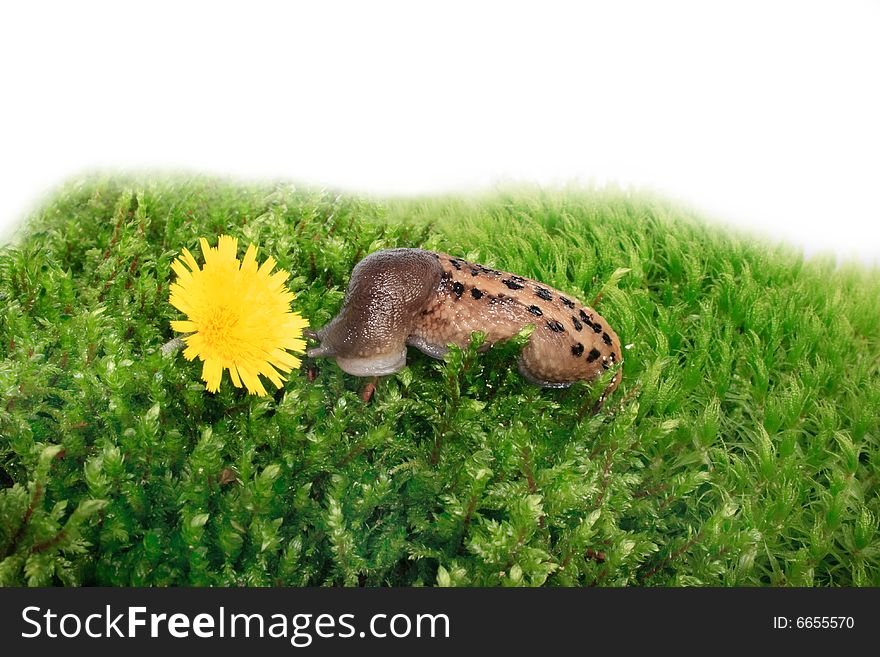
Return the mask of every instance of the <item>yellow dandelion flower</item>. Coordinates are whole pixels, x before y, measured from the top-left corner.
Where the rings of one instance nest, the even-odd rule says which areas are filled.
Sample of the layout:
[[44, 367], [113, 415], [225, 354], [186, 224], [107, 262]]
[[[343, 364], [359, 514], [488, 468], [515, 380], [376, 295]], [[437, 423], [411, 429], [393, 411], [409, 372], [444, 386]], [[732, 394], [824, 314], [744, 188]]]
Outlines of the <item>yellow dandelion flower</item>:
[[201, 268], [190, 252], [183, 248], [182, 257], [171, 263], [178, 280], [170, 285], [170, 303], [187, 316], [187, 320], [171, 321], [172, 330], [192, 334], [182, 338], [186, 345], [184, 356], [188, 361], [198, 357], [203, 361], [202, 376], [208, 391], [215, 392], [219, 389], [224, 369], [228, 369], [233, 384], [237, 387], [245, 386], [250, 394], [267, 395], [259, 375], [264, 375], [279, 389], [285, 379], [281, 374], [289, 372], [300, 364], [300, 359], [288, 352], [304, 352], [306, 347], [302, 334], [309, 322], [289, 307], [295, 295], [286, 288], [287, 271], [272, 272], [277, 262], [270, 256], [259, 267], [256, 260], [256, 247], [251, 243], [242, 261], [237, 260], [238, 239], [221, 234], [216, 248], [211, 248], [205, 238], [199, 240], [205, 263]]

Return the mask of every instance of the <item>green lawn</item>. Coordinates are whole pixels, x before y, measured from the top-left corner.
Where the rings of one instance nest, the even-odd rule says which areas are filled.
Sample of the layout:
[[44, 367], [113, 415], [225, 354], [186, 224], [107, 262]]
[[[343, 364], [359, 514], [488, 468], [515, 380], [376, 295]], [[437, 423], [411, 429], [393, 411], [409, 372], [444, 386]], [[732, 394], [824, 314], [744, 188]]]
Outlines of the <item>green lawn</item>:
[[[880, 272], [802, 256], [704, 222], [660, 200], [608, 192], [519, 190], [472, 198], [383, 200], [277, 185], [242, 185], [211, 179], [107, 179], [69, 184], [34, 214], [15, 246], [0, 250], [0, 585], [522, 585], [603, 586], [880, 585], [880, 499]], [[352, 266], [369, 251], [401, 245], [439, 249], [540, 280], [596, 305], [626, 344], [624, 382], [598, 416], [580, 415], [580, 409], [600, 392], [585, 385], [550, 391], [527, 385], [516, 372], [514, 342], [478, 355], [473, 346], [439, 362], [411, 349], [408, 369], [379, 381], [371, 403], [360, 399], [365, 381], [343, 374], [331, 360], [309, 361], [272, 398], [249, 397], [225, 380], [216, 396], [204, 391], [199, 363], [161, 356], [158, 348], [173, 336], [168, 322], [183, 317], [167, 302], [171, 260], [186, 246], [200, 259], [197, 239], [226, 232], [290, 269], [295, 308], [319, 328], [338, 311]]]

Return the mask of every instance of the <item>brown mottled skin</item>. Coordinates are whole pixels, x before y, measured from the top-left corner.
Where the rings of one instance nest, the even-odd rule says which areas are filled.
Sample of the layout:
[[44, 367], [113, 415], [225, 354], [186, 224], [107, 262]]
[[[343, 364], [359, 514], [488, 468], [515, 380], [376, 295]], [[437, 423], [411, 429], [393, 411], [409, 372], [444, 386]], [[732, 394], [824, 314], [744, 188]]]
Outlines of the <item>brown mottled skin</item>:
[[521, 355], [518, 369], [530, 382], [547, 387], [565, 387], [577, 380], [593, 381], [606, 369], [618, 367], [599, 404], [617, 387], [621, 377], [622, 352], [619, 337], [599, 314], [573, 297], [536, 281], [444, 254], [417, 249], [391, 249], [370, 254], [355, 266], [340, 314], [315, 335], [321, 346], [309, 350], [308, 356], [333, 356], [344, 371], [359, 376], [386, 375], [405, 367], [407, 345], [414, 346], [433, 357], [441, 359], [450, 343], [466, 347], [474, 330], [486, 333], [484, 349], [499, 341], [509, 339], [530, 323], [536, 327]]

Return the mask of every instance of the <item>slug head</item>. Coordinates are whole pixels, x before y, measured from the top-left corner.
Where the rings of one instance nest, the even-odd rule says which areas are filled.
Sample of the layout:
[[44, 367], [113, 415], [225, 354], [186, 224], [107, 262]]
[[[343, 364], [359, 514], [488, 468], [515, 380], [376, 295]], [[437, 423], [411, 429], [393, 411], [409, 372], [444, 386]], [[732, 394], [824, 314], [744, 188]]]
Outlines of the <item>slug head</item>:
[[341, 368], [355, 375], [385, 374], [400, 370], [406, 363], [406, 338], [410, 334], [414, 319], [426, 306], [437, 290], [441, 279], [442, 270], [435, 255], [421, 249], [402, 249], [382, 250], [369, 255], [359, 262], [353, 270], [342, 308], [337, 316], [316, 334], [321, 346], [308, 351], [309, 356], [335, 356]]

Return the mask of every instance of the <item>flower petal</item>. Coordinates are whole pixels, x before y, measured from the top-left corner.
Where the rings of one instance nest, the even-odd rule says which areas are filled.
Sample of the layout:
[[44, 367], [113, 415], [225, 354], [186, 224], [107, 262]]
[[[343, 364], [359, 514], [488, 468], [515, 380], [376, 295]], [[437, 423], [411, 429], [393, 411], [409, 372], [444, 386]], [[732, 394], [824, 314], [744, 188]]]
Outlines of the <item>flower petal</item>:
[[300, 359], [291, 352], [302, 353], [307, 348], [301, 332], [309, 324], [307, 320], [291, 310], [290, 304], [294, 297], [284, 284], [291, 274], [284, 270], [273, 271], [277, 264], [274, 258], [268, 256], [261, 266], [257, 262], [257, 247], [250, 243], [241, 262], [236, 258], [238, 239], [222, 234], [214, 248], [203, 237], [199, 241], [205, 264], [201, 267], [189, 251], [183, 248], [181, 258], [172, 261], [172, 268], [178, 279], [169, 286], [169, 302], [186, 315], [186, 319], [172, 321], [171, 326], [174, 331], [192, 333], [184, 340], [187, 346], [182, 355], [189, 361], [197, 357], [203, 362], [202, 375], [207, 390], [215, 392], [219, 389], [224, 369], [228, 369], [233, 386], [247, 388], [249, 394], [267, 395], [262, 379], [263, 375], [278, 388], [282, 388], [286, 373], [300, 365]]

